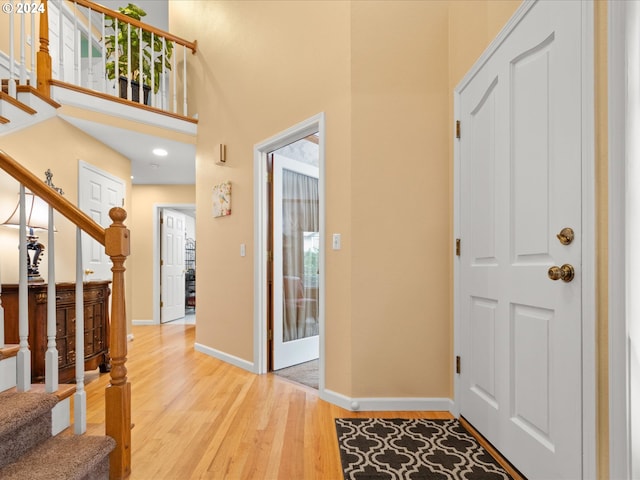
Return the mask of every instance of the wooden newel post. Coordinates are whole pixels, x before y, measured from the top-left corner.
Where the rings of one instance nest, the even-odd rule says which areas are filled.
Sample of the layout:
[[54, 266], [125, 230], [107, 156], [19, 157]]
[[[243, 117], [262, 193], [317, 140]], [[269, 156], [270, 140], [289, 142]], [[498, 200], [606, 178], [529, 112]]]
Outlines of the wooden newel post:
[[130, 384], [127, 380], [126, 358], [127, 354], [127, 328], [125, 302], [124, 275], [125, 270], [124, 263], [130, 252], [130, 233], [123, 223], [126, 218], [126, 213], [124, 209], [116, 207], [110, 210], [109, 215], [113, 222], [105, 231], [105, 251], [113, 263], [112, 271], [113, 275], [112, 292], [111, 326], [110, 333], [111, 381], [105, 392], [106, 408], [106, 434], [115, 439], [117, 444], [116, 448], [110, 455], [110, 480], [127, 478], [131, 471], [131, 391]]
[[42, 0], [41, 2], [44, 7], [44, 11], [40, 14], [39, 33], [40, 47], [36, 57], [37, 67], [37, 90], [47, 97], [50, 97], [50, 81], [52, 77], [51, 59], [49, 51], [49, 35], [48, 12], [48, 7], [47, 0]]

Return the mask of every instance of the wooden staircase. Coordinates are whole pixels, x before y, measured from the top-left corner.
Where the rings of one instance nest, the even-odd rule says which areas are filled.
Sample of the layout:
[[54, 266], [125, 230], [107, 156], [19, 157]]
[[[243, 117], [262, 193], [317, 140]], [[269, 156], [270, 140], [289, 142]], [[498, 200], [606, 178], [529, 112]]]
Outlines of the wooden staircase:
[[[69, 435], [62, 433], [52, 436], [52, 411], [61, 399], [58, 395], [38, 392], [17, 392], [13, 389], [0, 393], [0, 478], [7, 480], [15, 479], [20, 480], [27, 478], [35, 480], [109, 479], [109, 454], [115, 447], [115, 441], [108, 436]], [[59, 396], [68, 395], [64, 390]]]

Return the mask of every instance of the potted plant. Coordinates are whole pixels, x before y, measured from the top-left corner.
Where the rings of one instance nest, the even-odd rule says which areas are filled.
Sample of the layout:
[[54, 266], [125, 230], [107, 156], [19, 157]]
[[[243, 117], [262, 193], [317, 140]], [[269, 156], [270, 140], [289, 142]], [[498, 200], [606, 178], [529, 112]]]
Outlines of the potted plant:
[[[120, 97], [127, 99], [128, 83], [131, 82], [132, 96], [132, 101], [139, 102], [139, 86], [142, 81], [144, 94], [144, 104], [149, 104], [149, 95], [152, 83], [152, 66], [153, 64], [154, 94], [158, 92], [164, 63], [165, 70], [172, 70], [170, 61], [173, 50], [173, 43], [168, 41], [164, 42], [164, 52], [162, 38], [157, 35], [153, 35], [153, 54], [152, 50], [152, 32], [143, 29], [141, 35], [138, 27], [132, 26], [130, 30], [130, 43], [128, 24], [118, 20], [116, 29], [116, 18], [105, 16], [105, 29], [113, 33], [104, 37], [107, 62], [105, 66], [107, 77], [111, 80], [115, 79], [116, 71], [116, 58], [118, 63]], [[119, 7], [119, 12], [133, 19], [140, 21], [147, 14], [143, 9], [130, 3], [125, 7]], [[117, 51], [116, 53], [116, 38], [117, 38]], [[131, 62], [129, 66], [129, 56]]]

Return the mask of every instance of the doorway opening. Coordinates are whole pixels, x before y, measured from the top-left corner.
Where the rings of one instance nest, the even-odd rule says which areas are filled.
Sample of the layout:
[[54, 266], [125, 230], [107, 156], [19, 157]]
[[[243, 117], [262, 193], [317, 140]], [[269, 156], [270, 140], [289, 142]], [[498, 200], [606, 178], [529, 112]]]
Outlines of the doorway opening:
[[154, 240], [154, 273], [153, 312], [154, 324], [196, 324], [196, 266], [195, 247], [196, 243], [195, 222], [195, 204], [156, 204], [153, 220]]
[[[317, 357], [318, 388], [321, 392], [324, 387], [324, 208], [324, 114], [319, 114], [257, 145], [254, 152], [256, 204], [255, 243], [255, 274], [254, 281], [256, 300], [254, 351], [256, 373], [262, 373], [300, 363]], [[284, 354], [289, 360], [278, 360], [278, 347], [292, 347], [290, 352]], [[315, 348], [310, 358], [304, 357], [309, 355], [307, 348]], [[315, 336], [315, 347], [311, 345]]]

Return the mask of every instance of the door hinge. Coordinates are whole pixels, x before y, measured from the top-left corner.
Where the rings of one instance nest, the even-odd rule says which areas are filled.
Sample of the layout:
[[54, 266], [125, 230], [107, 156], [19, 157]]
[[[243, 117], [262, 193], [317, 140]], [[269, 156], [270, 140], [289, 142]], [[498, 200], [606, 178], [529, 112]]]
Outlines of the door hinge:
[[269, 251], [267, 252], [268, 262], [273, 262], [273, 251]]
[[160, 303], [161, 309], [163, 306], [163, 302], [161, 299]]
[[461, 372], [461, 358], [460, 356], [456, 356], [456, 374], [460, 374]]
[[461, 239], [459, 238], [456, 239], [456, 243], [455, 252], [456, 256], [460, 256], [461, 254]]
[[273, 174], [272, 172], [268, 172], [267, 177], [267, 183], [272, 183], [273, 181]]
[[160, 262], [160, 266], [163, 266], [164, 264], [163, 260], [161, 258]]
[[461, 127], [460, 123], [461, 123], [458, 119], [456, 122], [456, 126], [455, 128], [456, 132], [455, 134], [457, 139], [460, 139], [461, 137]]
[[274, 330], [270, 329], [268, 331], [268, 339], [269, 341], [273, 341], [273, 331]]

